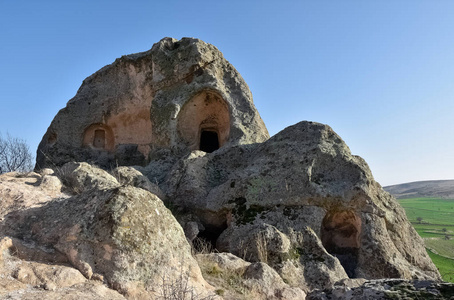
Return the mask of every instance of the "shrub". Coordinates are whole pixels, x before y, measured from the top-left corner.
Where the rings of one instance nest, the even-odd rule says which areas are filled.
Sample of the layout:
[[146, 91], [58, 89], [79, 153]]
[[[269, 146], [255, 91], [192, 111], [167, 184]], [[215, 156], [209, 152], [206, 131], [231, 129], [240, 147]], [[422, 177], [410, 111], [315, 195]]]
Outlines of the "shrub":
[[0, 174], [3, 173], [16, 171], [21, 172], [27, 172], [31, 171], [33, 167], [32, 160], [32, 155], [26, 142], [22, 139], [13, 137], [8, 134], [4, 139], [0, 134]]
[[202, 296], [197, 293], [194, 288], [190, 285], [189, 280], [189, 271], [184, 271], [182, 267], [181, 268], [179, 274], [176, 278], [171, 278], [165, 274], [162, 277], [162, 282], [159, 287], [159, 292], [158, 299], [163, 300], [213, 300], [215, 295]]

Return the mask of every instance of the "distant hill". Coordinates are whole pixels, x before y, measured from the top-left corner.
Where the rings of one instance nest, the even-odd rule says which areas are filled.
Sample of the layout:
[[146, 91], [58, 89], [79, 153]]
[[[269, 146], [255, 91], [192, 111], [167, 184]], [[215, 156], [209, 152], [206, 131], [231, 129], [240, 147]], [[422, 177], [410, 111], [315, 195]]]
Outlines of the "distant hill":
[[428, 197], [432, 197], [447, 198], [454, 199], [454, 180], [435, 180], [431, 181], [420, 181], [388, 186], [383, 187], [386, 191], [390, 193], [395, 197], [399, 199], [405, 198]]

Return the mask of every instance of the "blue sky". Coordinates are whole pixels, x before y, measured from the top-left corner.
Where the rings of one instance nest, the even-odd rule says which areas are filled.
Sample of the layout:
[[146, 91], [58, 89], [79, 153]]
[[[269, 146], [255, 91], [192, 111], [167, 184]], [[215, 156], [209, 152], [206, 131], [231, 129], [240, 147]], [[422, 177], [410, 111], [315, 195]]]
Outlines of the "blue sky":
[[430, 179], [454, 179], [454, 1], [210, 1], [38, 1], [0, 0], [0, 133], [25, 138], [34, 152], [53, 117], [77, 91], [84, 78], [123, 55], [147, 50], [163, 37], [197, 37], [218, 47], [243, 76], [253, 93], [255, 104], [272, 135], [302, 119], [328, 124], [343, 138], [354, 154], [362, 156], [369, 164], [376, 180], [383, 185]]

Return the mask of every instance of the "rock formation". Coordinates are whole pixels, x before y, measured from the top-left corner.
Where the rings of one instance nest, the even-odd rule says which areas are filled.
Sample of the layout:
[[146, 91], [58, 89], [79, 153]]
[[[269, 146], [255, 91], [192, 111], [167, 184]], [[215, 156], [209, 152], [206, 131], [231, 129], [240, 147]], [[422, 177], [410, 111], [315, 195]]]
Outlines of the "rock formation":
[[[167, 295], [178, 287], [180, 300], [195, 293], [203, 299], [304, 299], [328, 299], [340, 294], [339, 287], [346, 284], [354, 295], [373, 293], [390, 278], [400, 278], [403, 285], [427, 282], [427, 286], [440, 288], [441, 294], [451, 289], [439, 284], [440, 275], [425, 251], [423, 242], [407, 219], [402, 208], [374, 179], [365, 161], [351, 153], [346, 144], [329, 126], [312, 122], [301, 122], [285, 129], [271, 138], [252, 102], [252, 97], [243, 79], [215, 47], [196, 39], [176, 40], [165, 37], [148, 52], [124, 56], [86, 79], [77, 94], [53, 120], [38, 149], [36, 170], [41, 172], [27, 175], [9, 174], [0, 176], [1, 216], [0, 231], [4, 237], [2, 262], [6, 266], [25, 260], [65, 265], [78, 274], [74, 282], [66, 283], [57, 276], [31, 276], [27, 284], [37, 285], [61, 295], [69, 286], [78, 294], [81, 286], [112, 288], [99, 294], [110, 292], [129, 299], [171, 299]], [[2, 272], [16, 284], [26, 274], [49, 274], [40, 264], [25, 267], [4, 267]], [[17, 291], [11, 290], [0, 295], [13, 297]], [[21, 286], [19, 290], [29, 293], [37, 291]], [[66, 274], [67, 269], [61, 269], [58, 274]], [[209, 253], [213, 249], [223, 253]]]
[[346, 280], [336, 283], [332, 288], [325, 290], [316, 290], [308, 295], [307, 300], [325, 300], [329, 299], [334, 300], [376, 300], [409, 299], [429, 299], [433, 300], [437, 299], [442, 300], [454, 298], [454, 285], [447, 283], [427, 281], [408, 280], [396, 279], [367, 280], [361, 279], [359, 280]]
[[60, 166], [69, 161], [89, 161], [105, 167], [113, 165], [145, 165], [156, 150], [163, 148], [172, 149], [175, 154], [199, 149], [210, 152], [220, 147], [261, 142], [265, 141], [269, 136], [265, 126], [253, 104], [252, 97], [248, 87], [240, 75], [215, 47], [197, 39], [185, 38], [179, 41], [171, 38], [164, 38], [147, 52], [124, 56], [85, 79], [77, 93], [55, 117], [39, 145], [37, 153], [37, 168]]
[[343, 141], [326, 125], [308, 122], [301, 122], [284, 130], [265, 142], [259, 144], [230, 147], [209, 154], [198, 151], [180, 159], [174, 166], [162, 187], [172, 205], [191, 215], [206, 228], [199, 234], [215, 242], [218, 250], [229, 252], [252, 261], [263, 261], [264, 257], [287, 281], [306, 290], [328, 287], [336, 281], [350, 277], [375, 278], [440, 279], [438, 272], [425, 251], [423, 242], [406, 218], [405, 213], [398, 203], [375, 182], [366, 163], [359, 157], [351, 155], [350, 151]]
[[[166, 284], [172, 284], [180, 276], [187, 274], [187, 279], [194, 291], [201, 295], [210, 293], [211, 288], [202, 277], [199, 267], [191, 254], [191, 249], [181, 228], [171, 213], [157, 196], [144, 189], [127, 184], [122, 185], [111, 175], [86, 163], [68, 163], [58, 170], [58, 175], [75, 195], [39, 200], [23, 209], [13, 209], [3, 217], [5, 221], [0, 224], [0, 232], [5, 235], [2, 249], [4, 265], [9, 265], [20, 258], [54, 264], [68, 264], [77, 269], [71, 271], [74, 280], [68, 283], [59, 279], [58, 271], [44, 265], [32, 265], [24, 269], [24, 263], [19, 263], [19, 267], [7, 268], [8, 275], [22, 282], [36, 286], [42, 284], [46, 290], [49, 283], [54, 291], [77, 284], [95, 281], [105, 282], [109, 286], [131, 299], [146, 299], [160, 297]], [[24, 187], [16, 177], [8, 173], [0, 176], [0, 180], [16, 184], [15, 189], [21, 191]], [[34, 183], [46, 193], [50, 193], [43, 180], [38, 180]], [[40, 269], [39, 273], [50, 274], [47, 281], [44, 276], [38, 274], [36, 268]], [[9, 191], [1, 185], [0, 194]], [[126, 182], [133, 183], [134, 176], [130, 176]], [[33, 174], [35, 178], [41, 179], [39, 174]], [[127, 174], [123, 168], [119, 173]], [[64, 268], [61, 272], [71, 272]]]

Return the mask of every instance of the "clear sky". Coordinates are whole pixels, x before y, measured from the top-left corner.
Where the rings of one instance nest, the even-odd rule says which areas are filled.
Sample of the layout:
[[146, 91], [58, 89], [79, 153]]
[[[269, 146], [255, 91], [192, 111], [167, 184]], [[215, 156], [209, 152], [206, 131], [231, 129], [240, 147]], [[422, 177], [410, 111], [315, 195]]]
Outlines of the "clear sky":
[[77, 91], [84, 78], [123, 55], [147, 50], [163, 37], [196, 37], [215, 45], [243, 76], [252, 91], [255, 104], [272, 135], [302, 119], [328, 124], [343, 138], [354, 154], [361, 156], [367, 161], [377, 181], [383, 185], [422, 180], [454, 179], [454, 1], [284, 1], [249, 1], [245, 0], [213, 1], [97, 1], [93, 0], [63, 1], [38, 1], [0, 0], [0, 132], [27, 139], [33, 153], [54, 116]]

